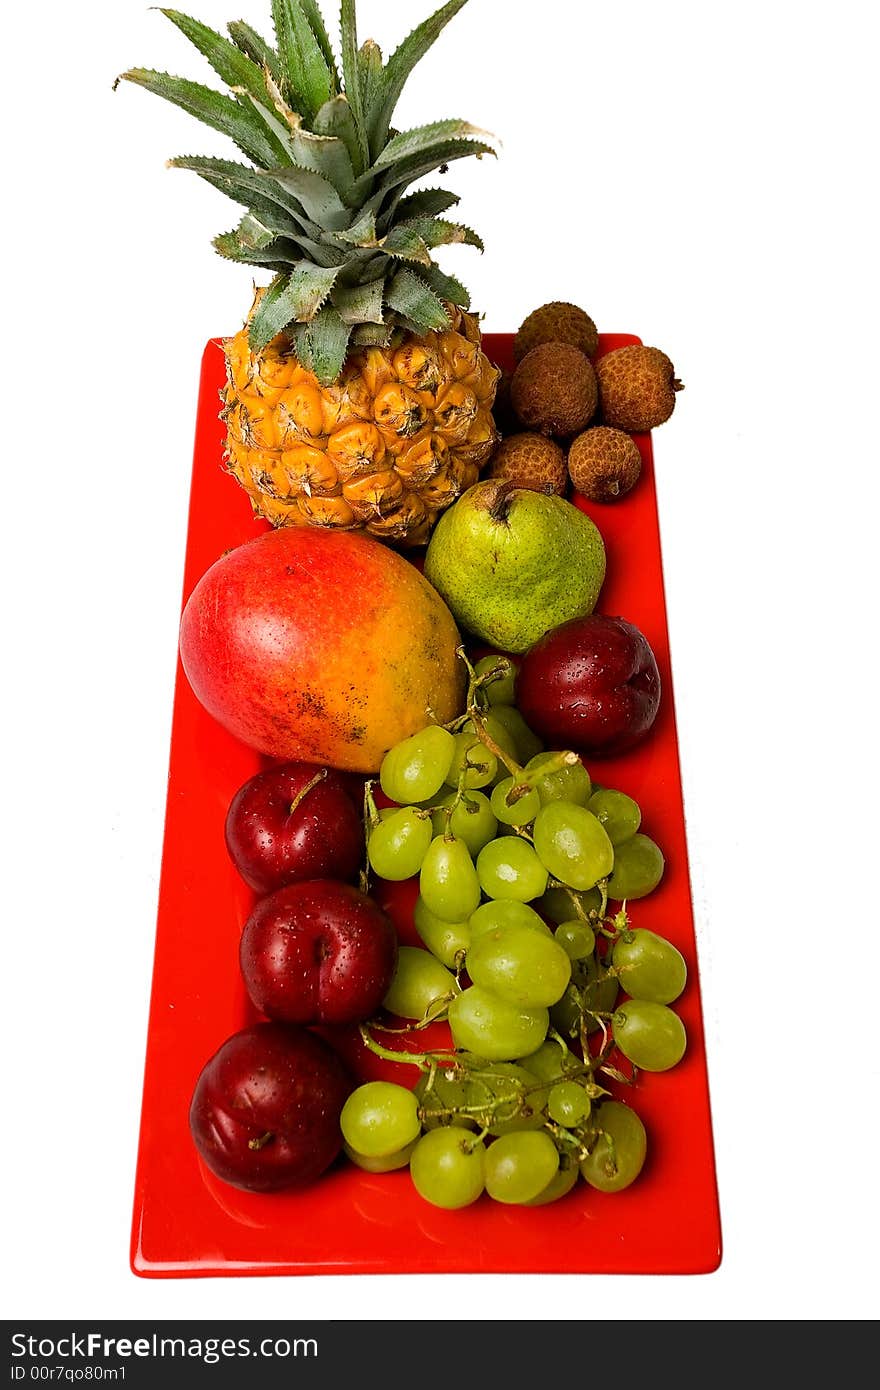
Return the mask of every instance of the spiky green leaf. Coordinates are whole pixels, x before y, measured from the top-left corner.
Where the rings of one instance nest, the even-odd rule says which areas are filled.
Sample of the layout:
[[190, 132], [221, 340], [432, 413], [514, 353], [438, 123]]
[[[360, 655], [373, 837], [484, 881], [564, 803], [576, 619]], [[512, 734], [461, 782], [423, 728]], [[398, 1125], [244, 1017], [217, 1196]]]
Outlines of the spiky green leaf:
[[148, 69], [132, 69], [120, 75], [116, 81], [130, 81], [177, 105], [207, 125], [226, 135], [250, 158], [260, 165], [270, 166], [285, 158], [285, 152], [259, 118], [252, 106], [246, 106], [235, 98], [192, 81]]
[[368, 210], [350, 227], [336, 233], [335, 240], [357, 247], [366, 248], [372, 248], [378, 246], [375, 214]]
[[350, 226], [352, 212], [343, 204], [338, 193], [329, 180], [313, 170], [294, 166], [265, 170], [264, 177], [268, 182], [279, 185], [294, 195], [313, 224], [328, 231], [338, 231]]
[[404, 224], [393, 228], [380, 243], [382, 250], [394, 258], [431, 265], [430, 249], [417, 230], [411, 225]]
[[369, 142], [364, 112], [357, 46], [357, 30], [355, 0], [341, 0], [340, 26], [341, 40], [341, 53], [345, 93], [356, 129], [359, 154], [358, 173], [363, 172], [370, 162]]
[[261, 100], [265, 100], [265, 87], [261, 69], [233, 43], [201, 22], [173, 9], [161, 9], [162, 13], [181, 31], [208, 60], [214, 70], [230, 88], [243, 88]]
[[338, 93], [340, 89], [339, 75], [333, 48], [319, 7], [315, 0], [299, 0], [305, 17], [321, 50], [330, 73], [333, 93]]
[[482, 143], [489, 149], [488, 141], [493, 138], [489, 133], [462, 120], [456, 119], [446, 119], [396, 134], [391, 138], [372, 166], [375, 171], [391, 167], [402, 161], [417, 157], [427, 158], [437, 146], [446, 146], [451, 141], [487, 138]]
[[330, 385], [338, 379], [344, 366], [351, 334], [351, 325], [344, 322], [339, 312], [331, 307], [324, 307], [309, 324], [298, 327], [294, 332], [294, 338], [297, 356], [302, 365], [313, 372], [322, 385]]
[[413, 69], [433, 44], [445, 26], [464, 5], [465, 0], [448, 0], [448, 2], [409, 34], [390, 57], [369, 104], [365, 105], [370, 142], [371, 159], [376, 160], [386, 143], [393, 113], [404, 86]]
[[356, 180], [349, 152], [344, 142], [339, 137], [314, 133], [298, 123], [289, 131], [289, 140], [294, 163], [301, 168], [310, 170], [324, 177], [333, 187], [345, 203], [352, 206], [352, 195]]
[[[240, 93], [239, 98], [242, 103], [252, 106], [258, 117], [277, 142], [279, 149], [284, 151], [284, 163], [294, 162], [290, 127], [286, 120], [280, 118], [272, 94], [264, 91], [262, 99], [258, 99], [248, 92]], [[284, 107], [290, 119], [299, 120], [299, 115]], [[273, 79], [269, 78], [270, 85]]]
[[363, 172], [365, 166], [362, 155], [356, 123], [352, 110], [345, 95], [337, 95], [321, 107], [314, 118], [313, 129], [316, 134], [333, 137], [341, 140], [347, 150], [353, 173], [352, 181]]
[[[477, 141], [463, 139], [435, 145], [424, 156], [416, 155], [399, 161], [384, 173], [379, 187], [364, 203], [364, 207], [378, 211], [387, 195], [394, 189], [407, 187], [418, 178], [434, 171], [445, 164], [471, 155], [494, 154], [493, 148]], [[356, 185], [356, 192], [362, 193], [364, 184]]]
[[279, 276], [266, 291], [251, 320], [249, 330], [249, 342], [253, 351], [260, 351], [274, 337], [293, 323], [307, 322], [314, 318], [329, 293], [338, 274], [338, 269], [318, 267], [307, 261], [301, 261], [294, 266], [289, 275]]
[[300, 0], [272, 0], [272, 14], [284, 78], [283, 91], [289, 102], [309, 120], [334, 93], [333, 79], [326, 59], [306, 17]]
[[331, 302], [345, 322], [354, 325], [367, 323], [380, 325], [384, 323], [384, 315], [383, 304], [385, 280], [381, 277], [361, 285], [335, 285], [331, 295]]
[[419, 331], [448, 329], [450, 323], [449, 316], [436, 294], [411, 270], [405, 269], [398, 272], [387, 285], [385, 296], [387, 305], [417, 326]]
[[410, 194], [400, 200], [397, 207], [397, 216], [401, 221], [417, 217], [433, 217], [446, 211], [460, 202], [459, 196], [444, 189], [424, 189]]
[[[290, 268], [305, 258], [322, 267], [344, 267], [348, 259], [344, 252], [327, 244], [314, 241], [305, 235], [294, 220], [281, 209], [268, 202], [263, 203], [258, 211], [254, 205], [258, 200], [251, 200], [251, 210], [245, 214], [234, 233], [226, 233], [216, 240], [222, 241], [221, 253], [233, 258], [232, 249], [258, 251], [265, 254], [261, 264], [284, 265]], [[248, 259], [242, 254], [241, 259]]]
[[258, 249], [250, 247], [239, 239], [238, 229], [221, 234], [214, 238], [212, 243], [216, 251], [225, 259], [238, 263], [271, 269], [276, 272], [281, 268], [287, 268], [298, 259], [297, 248], [292, 244], [281, 240], [270, 242], [267, 246]]
[[385, 250], [394, 236], [405, 229], [407, 233], [417, 235], [430, 250], [441, 246], [457, 244], [465, 244], [483, 251], [485, 246], [478, 234], [467, 226], [438, 218], [418, 217], [399, 221], [385, 239]]
[[426, 284], [432, 292], [442, 300], [446, 300], [466, 309], [470, 307], [470, 296], [468, 290], [458, 279], [443, 272], [435, 263], [429, 267], [419, 266], [413, 268], [413, 274]]
[[317, 239], [322, 236], [322, 229], [309, 219], [301, 203], [294, 193], [264, 171], [231, 161], [199, 156], [185, 156], [168, 161], [171, 167], [191, 170], [232, 199], [249, 207], [259, 216], [265, 215], [265, 205], [274, 204], [285, 211], [305, 234]]
[[377, 325], [363, 323], [353, 328], [351, 338], [351, 346], [360, 347], [376, 346], [385, 347], [389, 346], [393, 331], [391, 324]]
[[276, 83], [281, 83], [282, 75], [278, 54], [252, 27], [243, 21], [231, 21], [226, 27], [237, 47], [256, 64], [262, 69], [268, 70]]
[[[367, 39], [358, 51], [357, 63], [362, 106], [369, 140], [369, 112], [377, 102], [383, 71], [383, 57], [381, 48], [373, 39]], [[371, 144], [368, 150], [368, 164], [372, 151]]]

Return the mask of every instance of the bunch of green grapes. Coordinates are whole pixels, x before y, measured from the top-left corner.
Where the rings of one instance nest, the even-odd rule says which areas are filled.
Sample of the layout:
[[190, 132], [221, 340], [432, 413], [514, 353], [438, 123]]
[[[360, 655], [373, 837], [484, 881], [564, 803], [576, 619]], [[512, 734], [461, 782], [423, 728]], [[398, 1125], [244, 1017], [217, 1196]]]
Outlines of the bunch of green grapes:
[[[409, 1165], [415, 1187], [428, 1201], [443, 1207], [466, 1206], [484, 1191], [497, 1201], [529, 1205], [562, 1197], [582, 1175], [592, 1185], [612, 1192], [630, 1184], [641, 1169], [647, 1148], [644, 1127], [635, 1112], [610, 1096], [599, 1075], [626, 1080], [614, 1063], [618, 1053], [636, 1069], [660, 1071], [677, 1064], [685, 1049], [684, 1028], [670, 1005], [685, 986], [686, 966], [675, 946], [651, 932], [631, 930], [625, 907], [610, 917], [607, 903], [643, 897], [659, 884], [665, 863], [659, 847], [639, 830], [642, 815], [636, 802], [619, 791], [597, 787], [574, 752], [545, 750], [516, 710], [514, 668], [507, 658], [487, 657], [471, 667], [467, 713], [448, 727], [428, 726], [390, 750], [380, 767], [379, 785], [394, 805], [379, 811], [367, 786], [367, 854], [370, 870], [389, 881], [420, 877], [414, 922], [424, 948], [403, 946], [384, 1007], [416, 1027], [446, 1017], [454, 1046], [450, 1053], [414, 1055], [385, 1048], [365, 1026], [364, 1039], [379, 1055], [417, 1065], [421, 1074], [414, 1089], [376, 1081], [355, 1089], [341, 1116], [346, 1151], [354, 1162], [375, 1172]], [[601, 1032], [601, 1047], [590, 1051], [590, 1036]]]

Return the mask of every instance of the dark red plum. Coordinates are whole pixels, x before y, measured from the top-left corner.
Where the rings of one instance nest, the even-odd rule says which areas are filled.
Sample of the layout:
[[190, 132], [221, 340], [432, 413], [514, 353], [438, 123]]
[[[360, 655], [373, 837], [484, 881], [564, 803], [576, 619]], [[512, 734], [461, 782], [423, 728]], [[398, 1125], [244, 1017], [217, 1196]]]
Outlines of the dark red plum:
[[398, 937], [393, 923], [373, 899], [350, 885], [327, 880], [317, 880], [289, 885], [260, 900], [244, 926], [240, 943], [240, 968], [248, 994], [256, 1008], [271, 1018], [302, 1024], [347, 1024], [366, 1020], [379, 1010], [397, 965]]
[[289, 762], [258, 773], [238, 789], [229, 806], [225, 824], [226, 847], [245, 883], [262, 895], [295, 881], [324, 878], [348, 881], [356, 877], [364, 855], [364, 835], [361, 817], [341, 775], [334, 770], [300, 762]]
[[324, 1039], [296, 1025], [271, 1022], [248, 1027], [230, 1036], [204, 1066], [195, 1085], [189, 1112], [190, 1131], [197, 1150], [210, 1170], [222, 1180], [244, 1190], [266, 1192], [309, 1183], [318, 1178], [338, 1156], [342, 1143], [339, 1119], [342, 1106], [355, 1084], [341, 1058]]
[[612, 756], [632, 748], [648, 734], [657, 715], [661, 694], [660, 677], [654, 652], [641, 630], [622, 618], [593, 614], [564, 623], [548, 632], [523, 655], [516, 679], [516, 703], [527, 724], [547, 745], [593, 757]]

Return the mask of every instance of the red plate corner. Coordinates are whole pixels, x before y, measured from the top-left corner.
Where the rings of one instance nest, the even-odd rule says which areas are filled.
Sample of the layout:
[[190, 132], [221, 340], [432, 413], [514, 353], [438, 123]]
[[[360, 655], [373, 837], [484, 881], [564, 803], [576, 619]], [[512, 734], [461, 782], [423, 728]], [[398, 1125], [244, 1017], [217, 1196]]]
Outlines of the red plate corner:
[[[644, 471], [634, 491], [616, 505], [581, 504], [601, 530], [609, 559], [600, 610], [628, 618], [646, 633], [656, 655], [664, 688], [660, 712], [649, 737], [624, 757], [602, 761], [600, 781], [630, 793], [643, 808], [643, 828], [662, 846], [668, 867], [658, 890], [630, 907], [634, 924], [659, 930], [679, 947], [689, 964], [689, 984], [675, 1006], [688, 1030], [688, 1051], [672, 1072], [640, 1077], [631, 1099], [649, 1130], [649, 1159], [636, 1184], [617, 1195], [600, 1194], [581, 1183], [558, 1203], [533, 1209], [500, 1205], [485, 1197], [459, 1213], [440, 1211], [418, 1197], [406, 1171], [370, 1176], [342, 1160], [306, 1191], [269, 1195], [248, 1194], [217, 1181], [200, 1163], [188, 1133], [188, 1107], [195, 1080], [205, 1061], [230, 1034], [255, 1019], [238, 970], [238, 938], [254, 898], [232, 868], [222, 835], [226, 809], [235, 790], [267, 762], [228, 735], [198, 704], [178, 664], [174, 698], [166, 813], [132, 1223], [131, 1269], [143, 1277], [348, 1273], [710, 1273], [721, 1263], [721, 1231], [670, 661], [651, 437], [638, 436]], [[212, 339], [203, 351], [184, 576], [184, 602], [201, 575], [223, 552], [255, 535], [265, 524], [254, 520], [246, 494], [220, 467], [224, 432], [218, 413], [224, 366], [220, 343]], [[499, 366], [512, 366], [512, 334], [489, 334], [484, 349]], [[398, 893], [390, 905], [403, 939], [415, 940], [408, 912], [412, 897]], [[640, 340], [630, 335], [602, 335], [599, 352]]]

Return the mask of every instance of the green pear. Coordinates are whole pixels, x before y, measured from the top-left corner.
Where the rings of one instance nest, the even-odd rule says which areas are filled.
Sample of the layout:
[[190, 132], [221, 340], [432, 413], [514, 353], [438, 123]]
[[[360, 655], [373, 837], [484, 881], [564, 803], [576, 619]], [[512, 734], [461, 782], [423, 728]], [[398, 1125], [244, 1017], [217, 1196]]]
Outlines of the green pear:
[[424, 574], [445, 600], [461, 628], [506, 653], [523, 653], [549, 629], [593, 611], [605, 577], [606, 555], [601, 534], [593, 522], [571, 503], [561, 497], [518, 488], [504, 480], [486, 480], [471, 487], [441, 515], [433, 530], [424, 560]]

